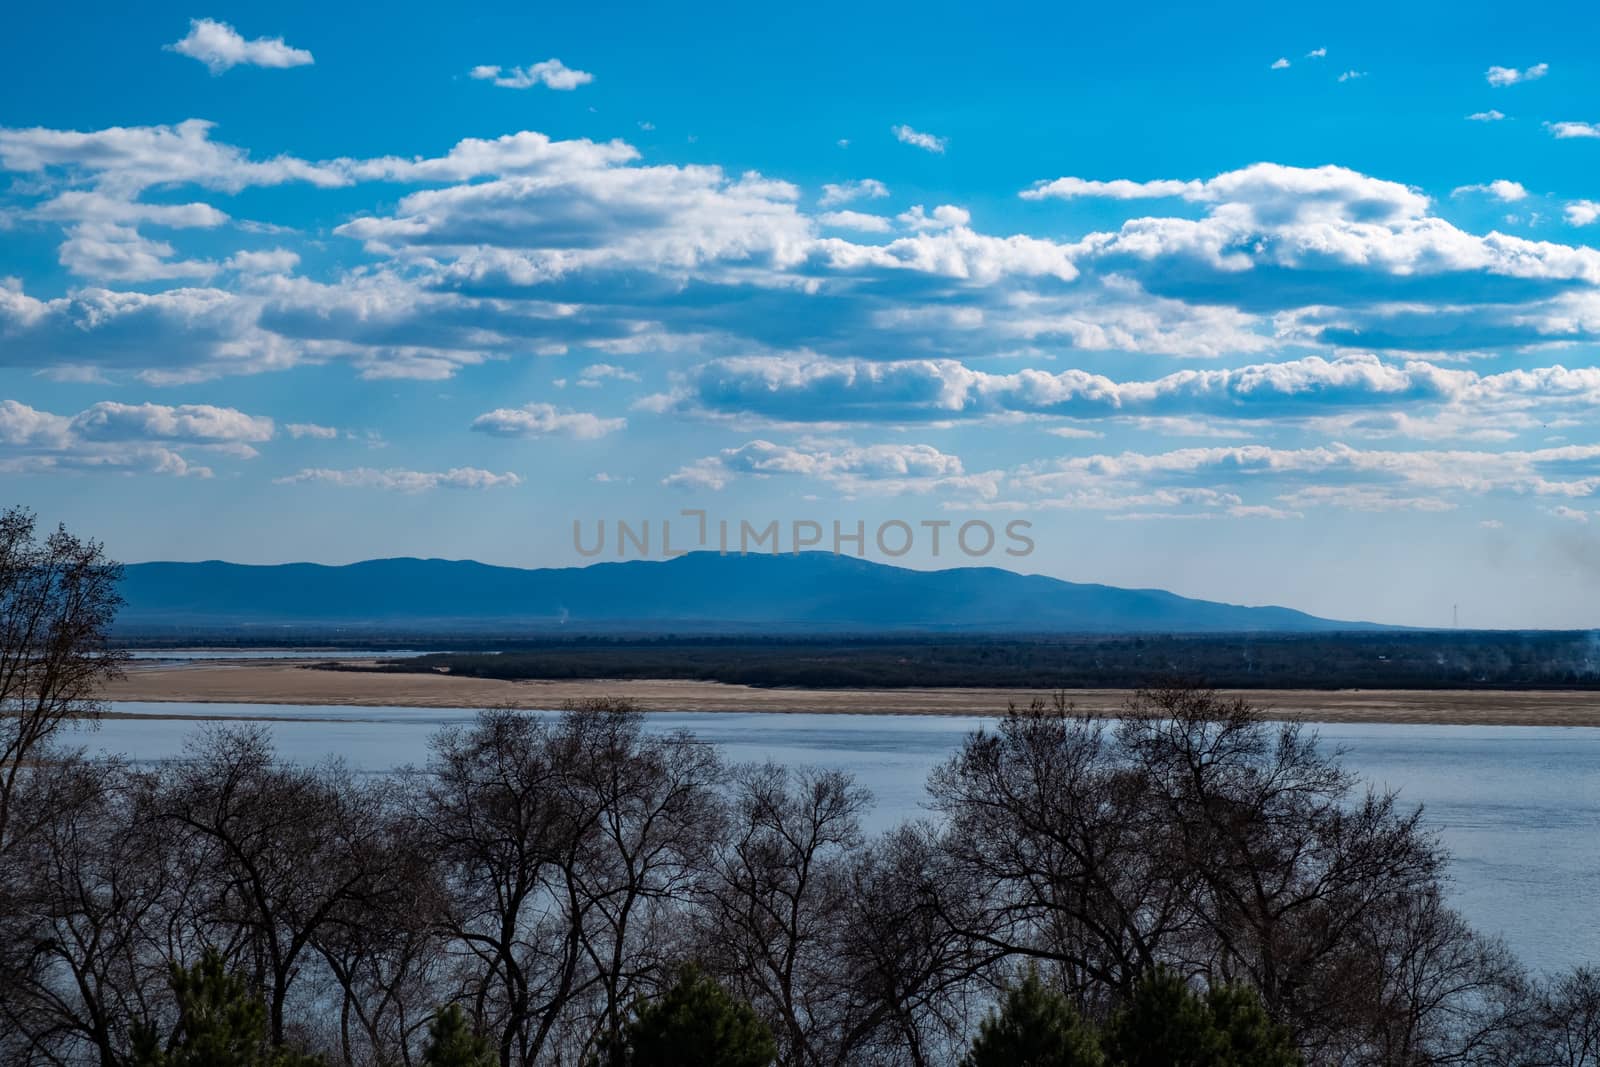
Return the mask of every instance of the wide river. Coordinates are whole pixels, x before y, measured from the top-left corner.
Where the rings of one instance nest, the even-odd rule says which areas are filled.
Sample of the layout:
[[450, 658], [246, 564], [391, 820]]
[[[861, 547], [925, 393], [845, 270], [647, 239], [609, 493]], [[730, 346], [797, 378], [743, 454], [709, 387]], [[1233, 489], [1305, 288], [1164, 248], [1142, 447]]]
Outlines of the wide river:
[[[1452, 854], [1452, 901], [1478, 929], [1501, 935], [1530, 966], [1553, 970], [1581, 963], [1600, 964], [1600, 728], [1325, 724], [1315, 728], [1325, 744], [1344, 750], [1345, 764], [1375, 784], [1398, 789], [1404, 802], [1420, 805]], [[688, 729], [735, 761], [772, 760], [847, 770], [874, 793], [876, 803], [867, 828], [876, 830], [925, 813], [925, 780], [929, 770], [952, 752], [966, 734], [991, 721], [983, 718], [833, 714], [651, 713], [651, 730]], [[140, 717], [104, 719], [95, 731], [75, 738], [87, 748], [144, 761], [182, 757], [185, 741], [203, 725], [169, 715], [264, 718], [285, 759], [309, 762], [336, 755], [360, 770], [381, 772], [426, 761], [429, 737], [442, 726], [471, 719], [470, 710], [428, 708], [118, 702], [113, 710]]]

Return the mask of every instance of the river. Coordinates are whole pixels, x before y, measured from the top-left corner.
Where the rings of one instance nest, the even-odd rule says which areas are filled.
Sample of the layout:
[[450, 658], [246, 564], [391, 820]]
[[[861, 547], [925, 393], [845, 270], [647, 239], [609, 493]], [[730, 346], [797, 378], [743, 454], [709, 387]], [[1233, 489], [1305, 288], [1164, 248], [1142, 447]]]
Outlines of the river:
[[[1421, 805], [1453, 855], [1451, 900], [1478, 929], [1501, 935], [1530, 966], [1552, 970], [1580, 963], [1600, 964], [1600, 728], [1328, 724], [1315, 727], [1323, 743], [1343, 750], [1346, 764], [1374, 784], [1398, 789], [1404, 802]], [[867, 829], [880, 830], [904, 818], [926, 815], [924, 782], [930, 769], [950, 754], [967, 734], [990, 720], [977, 717], [849, 714], [651, 713], [651, 730], [688, 729], [735, 761], [772, 760], [848, 770], [875, 795]], [[89, 749], [149, 761], [181, 757], [185, 743], [203, 724], [158, 716], [248, 717], [275, 720], [267, 724], [283, 758], [309, 762], [336, 755], [361, 771], [381, 772], [426, 762], [429, 737], [444, 725], [471, 720], [470, 710], [428, 708], [118, 702], [112, 710], [137, 717], [108, 719], [74, 739]]]

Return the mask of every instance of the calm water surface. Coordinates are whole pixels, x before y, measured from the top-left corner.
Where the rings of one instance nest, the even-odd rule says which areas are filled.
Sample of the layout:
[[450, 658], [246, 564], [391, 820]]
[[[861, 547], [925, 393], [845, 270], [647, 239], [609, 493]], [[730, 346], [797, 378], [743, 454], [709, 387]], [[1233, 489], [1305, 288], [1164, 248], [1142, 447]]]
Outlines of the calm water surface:
[[[1502, 935], [1531, 966], [1554, 969], [1584, 962], [1600, 964], [1600, 728], [1324, 724], [1316, 729], [1325, 743], [1345, 750], [1345, 764], [1376, 784], [1399, 789], [1403, 802], [1421, 805], [1454, 856], [1452, 894], [1455, 905], [1480, 929]], [[924, 784], [928, 771], [956, 748], [966, 734], [992, 720], [975, 717], [789, 714], [653, 713], [648, 720], [652, 730], [688, 729], [735, 761], [773, 760], [847, 770], [873, 791], [876, 801], [868, 828], [883, 829], [902, 819], [926, 814]], [[454, 709], [234, 704], [117, 703], [114, 710], [142, 716], [181, 715], [264, 718], [283, 757], [301, 762], [338, 755], [360, 770], [379, 772], [426, 761], [428, 738], [443, 725], [469, 721], [474, 712]], [[181, 757], [185, 741], [203, 727], [190, 719], [108, 719], [77, 740], [90, 749], [147, 761]]]

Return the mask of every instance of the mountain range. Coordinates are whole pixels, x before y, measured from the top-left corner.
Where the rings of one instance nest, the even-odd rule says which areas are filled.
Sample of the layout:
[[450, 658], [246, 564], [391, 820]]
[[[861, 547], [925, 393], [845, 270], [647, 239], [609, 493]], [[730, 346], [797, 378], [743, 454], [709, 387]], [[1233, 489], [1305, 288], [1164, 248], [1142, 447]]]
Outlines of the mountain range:
[[1167, 591], [1086, 584], [986, 567], [921, 571], [827, 553], [775, 556], [696, 553], [665, 561], [625, 561], [566, 568], [525, 569], [438, 559], [380, 559], [335, 566], [317, 564], [245, 565], [218, 561], [137, 563], [126, 566], [119, 630], [283, 627], [479, 631], [819, 633], [962, 632], [972, 633], [1311, 632], [1378, 629], [1377, 625], [1325, 619], [1280, 606], [1251, 607], [1186, 598]]

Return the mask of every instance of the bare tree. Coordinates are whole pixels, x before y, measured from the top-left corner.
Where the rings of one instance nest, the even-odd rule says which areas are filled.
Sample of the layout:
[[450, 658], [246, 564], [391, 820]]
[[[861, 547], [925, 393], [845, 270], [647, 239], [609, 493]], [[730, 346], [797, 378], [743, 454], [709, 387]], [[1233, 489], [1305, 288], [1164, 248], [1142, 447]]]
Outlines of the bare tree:
[[188, 758], [168, 769], [161, 784], [156, 815], [169, 829], [169, 849], [192, 853], [191, 869], [206, 875], [187, 900], [204, 925], [215, 928], [241, 954], [267, 999], [271, 1043], [284, 1044], [290, 990], [319, 933], [335, 922], [343, 910], [381, 897], [385, 880], [377, 858], [385, 854], [380, 793], [362, 788], [340, 764], [307, 768], [279, 764], [268, 736], [259, 728], [210, 729], [189, 747]]
[[947, 920], [951, 909], [940, 903], [974, 895], [941, 848], [934, 827], [914, 823], [899, 826], [854, 853], [847, 862], [843, 908], [837, 919], [835, 969], [852, 992], [846, 1012], [832, 1024], [843, 1031], [836, 1044], [849, 1052], [849, 1063], [911, 1064], [916, 1067], [955, 1061], [988, 998], [996, 955]]
[[584, 848], [584, 861], [572, 868], [586, 920], [580, 930], [585, 955], [604, 992], [596, 1038], [607, 1047], [619, 1048], [627, 1013], [642, 984], [669, 977], [676, 957], [681, 956], [686, 903], [696, 898], [726, 821], [718, 786], [721, 763], [715, 750], [683, 732], [653, 739], [644, 735], [644, 717], [631, 702], [609, 700], [570, 706], [564, 731], [573, 743], [565, 759], [570, 771], [565, 780], [566, 804], [598, 815]]
[[943, 846], [975, 898], [942, 895], [949, 922], [996, 954], [1031, 959], [1050, 970], [1084, 1011], [1095, 1012], [1106, 996], [1129, 990], [1141, 974], [1174, 955], [1178, 944], [1191, 937], [1199, 922], [1194, 899], [1195, 873], [1171, 862], [1168, 827], [1152, 811], [1147, 782], [1117, 745], [1106, 722], [1078, 715], [1064, 699], [1012, 709], [994, 731], [978, 731], [929, 781], [935, 807], [947, 818]]
[[1523, 1035], [1519, 1058], [1513, 1061], [1521, 1067], [1600, 1067], [1600, 971], [1586, 967], [1581, 967], [1551, 979], [1538, 990], [1531, 1021]]
[[130, 772], [118, 763], [68, 756], [55, 761], [50, 774], [30, 777], [20, 799], [53, 815], [41, 831], [16, 842], [8, 857], [19, 891], [0, 920], [0, 1035], [0, 1057], [7, 1063], [97, 1063], [107, 1067], [120, 1063], [127, 1046], [130, 1026], [164, 1010], [166, 962], [150, 949], [146, 930], [159, 921], [167, 869], [158, 838], [140, 818]]
[[1445, 858], [1432, 837], [1420, 829], [1421, 810], [1400, 811], [1394, 794], [1358, 793], [1356, 780], [1297, 723], [1268, 724], [1245, 701], [1224, 699], [1205, 689], [1170, 688], [1138, 693], [1118, 728], [1118, 743], [1145, 780], [1146, 815], [1157, 820], [1162, 831], [1151, 839], [1164, 866], [1187, 877], [1200, 928], [1182, 963], [1211, 978], [1250, 983], [1272, 1015], [1304, 1035], [1338, 991], [1327, 988], [1325, 963], [1348, 949], [1373, 923], [1391, 919], [1390, 902], [1434, 897]]
[[418, 823], [439, 863], [446, 894], [441, 924], [457, 958], [458, 986], [449, 999], [464, 999], [477, 1024], [491, 1034], [502, 1065], [532, 1064], [551, 1043], [560, 1020], [584, 983], [583, 905], [571, 874], [597, 815], [571, 807], [563, 781], [566, 771], [551, 725], [539, 717], [505, 709], [482, 713], [471, 728], [446, 730], [435, 741], [431, 780], [419, 800]]
[[66, 721], [94, 718], [103, 707], [97, 697], [101, 684], [118, 675], [126, 654], [107, 648], [106, 634], [122, 601], [116, 591], [121, 568], [106, 558], [101, 544], [72, 536], [62, 527], [40, 540], [34, 515], [19, 507], [0, 513], [0, 859], [17, 836], [52, 816], [47, 810], [19, 811], [15, 801], [19, 780], [41, 756]]
[[717, 865], [709, 906], [707, 960], [771, 1022], [780, 1048], [780, 1063], [794, 1067], [841, 1063], [848, 1054], [846, 1026], [854, 1008], [854, 993], [837, 968], [837, 947], [849, 885], [845, 860], [863, 842], [859, 819], [871, 796], [843, 773], [806, 768], [794, 770], [770, 763], [739, 768], [733, 776], [732, 828]]

